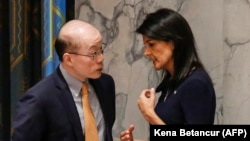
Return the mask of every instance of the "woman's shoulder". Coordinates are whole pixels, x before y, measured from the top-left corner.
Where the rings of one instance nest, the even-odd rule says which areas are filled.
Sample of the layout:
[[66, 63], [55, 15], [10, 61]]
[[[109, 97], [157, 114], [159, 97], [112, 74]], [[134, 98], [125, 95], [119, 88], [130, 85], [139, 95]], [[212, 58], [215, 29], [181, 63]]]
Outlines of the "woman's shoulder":
[[199, 68], [195, 70], [186, 78], [186, 81], [193, 81], [197, 80], [202, 81], [211, 81], [211, 79], [208, 73], [205, 69]]
[[[193, 73], [188, 76], [179, 86], [177, 89], [178, 92], [181, 93], [181, 96], [193, 96], [195, 97], [199, 95], [200, 97], [201, 95], [205, 97], [204, 98], [207, 96], [211, 96], [213, 97], [215, 96], [215, 92], [213, 83], [208, 73], [203, 69], [198, 69], [194, 71], [193, 72]], [[205, 96], [203, 95], [207, 95]]]
[[213, 87], [212, 79], [210, 77], [207, 71], [201, 68], [199, 68], [195, 70], [183, 81], [184, 82], [180, 84], [180, 87], [195, 87], [200, 86], [209, 87]]

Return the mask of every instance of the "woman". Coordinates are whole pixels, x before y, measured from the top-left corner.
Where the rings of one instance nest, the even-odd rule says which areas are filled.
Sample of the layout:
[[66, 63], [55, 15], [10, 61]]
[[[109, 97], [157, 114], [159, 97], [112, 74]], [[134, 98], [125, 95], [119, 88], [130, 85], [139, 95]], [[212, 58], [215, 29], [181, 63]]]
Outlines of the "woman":
[[[157, 88], [147, 89], [143, 90], [138, 100], [138, 106], [143, 115], [150, 125], [190, 124], [213, 124], [214, 120], [216, 104], [215, 93], [211, 78], [210, 77], [204, 68], [201, 61], [198, 56], [195, 45], [195, 40], [191, 29], [187, 21], [178, 13], [170, 9], [163, 8], [156, 11], [156, 12], [148, 14], [142, 24], [138, 28], [136, 32], [142, 35], [145, 47], [144, 54], [146, 56], [152, 61], [155, 69], [158, 70], [163, 70], [165, 73], [163, 80]], [[126, 131], [121, 132], [120, 137], [121, 141], [133, 140], [133, 136], [132, 132], [135, 126], [131, 125]], [[155, 107], [155, 92], [162, 92]]]

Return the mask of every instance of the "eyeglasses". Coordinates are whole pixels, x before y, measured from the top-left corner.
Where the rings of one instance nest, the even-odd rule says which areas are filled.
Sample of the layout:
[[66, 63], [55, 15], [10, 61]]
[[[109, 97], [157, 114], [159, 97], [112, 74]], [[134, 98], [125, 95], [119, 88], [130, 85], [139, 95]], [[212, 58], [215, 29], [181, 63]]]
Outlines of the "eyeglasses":
[[89, 55], [85, 55], [77, 53], [71, 52], [67, 52], [70, 54], [78, 55], [82, 56], [89, 57], [93, 60], [96, 60], [99, 56], [103, 55], [103, 49], [99, 49], [101, 50], [98, 50], [93, 53]]

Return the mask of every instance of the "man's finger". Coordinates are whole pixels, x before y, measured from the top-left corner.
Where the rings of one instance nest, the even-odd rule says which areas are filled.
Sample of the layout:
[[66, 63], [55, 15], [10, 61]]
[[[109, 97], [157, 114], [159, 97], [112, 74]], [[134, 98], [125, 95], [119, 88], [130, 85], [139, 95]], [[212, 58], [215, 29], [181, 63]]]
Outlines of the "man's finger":
[[128, 129], [129, 132], [132, 132], [134, 129], [134, 125], [130, 125], [130, 127]]

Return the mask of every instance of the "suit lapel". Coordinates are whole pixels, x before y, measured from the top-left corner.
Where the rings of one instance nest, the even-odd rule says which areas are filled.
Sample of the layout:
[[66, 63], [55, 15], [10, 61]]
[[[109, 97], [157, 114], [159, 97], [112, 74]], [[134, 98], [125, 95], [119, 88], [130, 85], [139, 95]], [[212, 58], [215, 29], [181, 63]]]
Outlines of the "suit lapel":
[[101, 109], [102, 109], [102, 111], [105, 123], [105, 130], [106, 134], [107, 132], [109, 128], [108, 129], [108, 125], [107, 121], [108, 121], [106, 113], [109, 113], [105, 111], [108, 110], [105, 105], [107, 104], [105, 104], [106, 100], [105, 93], [102, 88], [100, 81], [98, 80], [89, 79], [90, 84], [92, 85], [95, 91], [99, 101]]
[[102, 111], [104, 118], [106, 117], [105, 112], [106, 114], [105, 109], [106, 111], [105, 106], [105, 99], [104, 95], [105, 95], [103, 90], [102, 89], [101, 85], [98, 80], [96, 80], [90, 79], [89, 81], [90, 83], [93, 87], [95, 91], [99, 101]]
[[[108, 127], [112, 124], [113, 124], [112, 118], [108, 118], [108, 116], [112, 117], [114, 115], [106, 115], [110, 113], [110, 109], [108, 109], [108, 105], [110, 105], [109, 100], [110, 97], [109, 96], [107, 97], [108, 94], [107, 91], [104, 91], [104, 83], [108, 82], [104, 80], [103, 79], [105, 78], [101, 78], [99, 79], [89, 79], [90, 84], [92, 85], [95, 91], [99, 101], [102, 111], [105, 123], [105, 140], [108, 141], [113, 141], [112, 134], [112, 127]], [[112, 112], [111, 114], [116, 114]]]
[[84, 141], [83, 134], [81, 123], [77, 109], [75, 103], [73, 99], [73, 97], [59, 69], [57, 69], [57, 85], [58, 87], [61, 91], [60, 95], [59, 93], [59, 98], [63, 104], [69, 119], [71, 124], [72, 124], [76, 138], [80, 141]]

